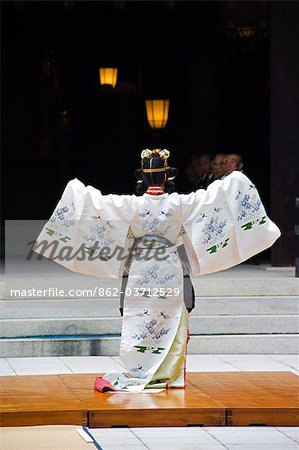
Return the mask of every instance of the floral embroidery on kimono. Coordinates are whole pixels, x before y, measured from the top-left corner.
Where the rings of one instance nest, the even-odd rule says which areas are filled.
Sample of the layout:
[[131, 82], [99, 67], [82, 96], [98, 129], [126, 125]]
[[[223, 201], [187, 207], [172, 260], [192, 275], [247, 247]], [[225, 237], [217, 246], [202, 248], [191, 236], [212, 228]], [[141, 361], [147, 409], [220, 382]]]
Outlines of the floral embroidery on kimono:
[[256, 189], [254, 185], [250, 184], [248, 190], [248, 191], [253, 190], [252, 194], [246, 193], [242, 195], [242, 191], [238, 191], [238, 195], [236, 198], [239, 202], [240, 213], [237, 220], [239, 221], [246, 222], [242, 224], [241, 228], [245, 230], [251, 230], [254, 225], [262, 225], [266, 223], [266, 215], [261, 215], [259, 212], [262, 206], [262, 203], [257, 193]]
[[139, 214], [139, 215], [143, 222], [142, 226], [145, 234], [159, 236], [167, 236], [167, 233], [171, 226], [165, 219], [171, 216], [171, 213], [166, 210], [160, 210], [157, 216], [153, 217], [152, 211], [146, 209]]
[[225, 248], [228, 244], [229, 238], [225, 238], [225, 230], [227, 223], [227, 219], [222, 217], [222, 220], [219, 216], [215, 216], [208, 220], [207, 220], [202, 228], [202, 232], [205, 236], [202, 242], [204, 244], [208, 244], [209, 248], [206, 249], [207, 252], [214, 253], [220, 248]]
[[159, 317], [164, 317], [160, 315], [156, 319], [144, 320], [137, 325], [137, 331], [132, 337], [133, 339], [138, 341], [142, 339], [144, 346], [135, 345], [134, 347], [138, 349], [137, 351], [143, 353], [146, 351], [150, 351], [155, 354], [159, 354], [166, 348], [162, 347], [156, 347], [161, 342], [161, 338], [169, 332], [171, 328], [165, 328], [165, 320], [159, 320]]
[[141, 278], [138, 279], [137, 283], [141, 285], [148, 285], [153, 279], [157, 285], [165, 285], [165, 283], [174, 278], [174, 276], [176, 275], [167, 273], [163, 275], [159, 274], [160, 270], [160, 265], [155, 263], [142, 274]]
[[75, 212], [74, 201], [73, 203], [72, 201], [70, 205], [65, 204], [66, 203], [61, 200], [59, 206], [57, 206], [49, 220], [52, 223], [56, 222], [60, 222], [61, 225], [65, 227], [69, 227], [74, 225], [75, 223]]
[[62, 200], [60, 200], [49, 220], [48, 225], [46, 228], [46, 231], [49, 236], [58, 238], [61, 241], [65, 243], [71, 241], [71, 237], [68, 232], [67, 234], [65, 229], [73, 228], [76, 222], [75, 220], [76, 214], [74, 203], [72, 201], [69, 205]]
[[[105, 260], [109, 259], [109, 256], [100, 254], [102, 249], [106, 247], [110, 247], [115, 241], [110, 235], [110, 230], [115, 229], [115, 228], [109, 221], [103, 222], [98, 216], [92, 215], [89, 219], [87, 223], [87, 233], [83, 234], [83, 238], [86, 244], [85, 249], [87, 253], [94, 257], [98, 255], [100, 259]], [[97, 244], [96, 249], [94, 246], [95, 242]]]

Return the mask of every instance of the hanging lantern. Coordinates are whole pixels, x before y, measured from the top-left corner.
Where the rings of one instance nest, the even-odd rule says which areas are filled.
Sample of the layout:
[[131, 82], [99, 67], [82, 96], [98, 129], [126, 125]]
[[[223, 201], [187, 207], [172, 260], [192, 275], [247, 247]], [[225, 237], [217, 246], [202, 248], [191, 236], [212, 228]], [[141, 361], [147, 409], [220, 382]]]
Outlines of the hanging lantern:
[[100, 84], [103, 85], [109, 85], [114, 88], [116, 84], [117, 80], [117, 76], [118, 70], [117, 68], [99, 68], [99, 72]]
[[164, 128], [167, 124], [169, 111], [169, 100], [163, 99], [156, 100], [145, 100], [146, 106], [147, 118], [151, 128], [158, 129]]
[[247, 38], [245, 39], [252, 38], [255, 34], [255, 28], [253, 27], [249, 27], [249, 26], [247, 27], [242, 27], [238, 28], [238, 32], [240, 37], [243, 38]]

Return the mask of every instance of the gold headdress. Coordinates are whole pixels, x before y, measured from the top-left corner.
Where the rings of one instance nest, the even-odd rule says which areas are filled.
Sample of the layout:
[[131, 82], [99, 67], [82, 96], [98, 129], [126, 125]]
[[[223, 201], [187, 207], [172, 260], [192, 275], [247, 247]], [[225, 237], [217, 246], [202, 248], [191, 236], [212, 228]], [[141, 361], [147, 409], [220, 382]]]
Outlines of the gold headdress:
[[[169, 166], [167, 166], [167, 160], [170, 154], [169, 150], [165, 149], [157, 149], [149, 150], [151, 149], [146, 149], [141, 152], [141, 163], [143, 172], [147, 173], [162, 172], [166, 172], [169, 168]], [[160, 159], [164, 161], [164, 167], [158, 168], [144, 168], [144, 160], [147, 159], [151, 159], [156, 157], [160, 157]]]

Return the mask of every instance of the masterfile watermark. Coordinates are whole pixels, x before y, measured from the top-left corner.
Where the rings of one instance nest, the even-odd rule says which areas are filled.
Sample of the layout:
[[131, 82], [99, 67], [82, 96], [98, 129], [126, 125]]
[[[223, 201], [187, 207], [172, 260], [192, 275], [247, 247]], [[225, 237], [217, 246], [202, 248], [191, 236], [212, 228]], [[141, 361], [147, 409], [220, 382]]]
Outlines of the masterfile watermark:
[[[156, 244], [160, 242], [160, 237], [152, 236], [151, 242], [147, 244], [147, 240], [144, 237], [140, 238], [134, 238], [132, 245], [126, 249], [124, 247], [117, 245], [113, 248], [109, 246], [101, 246], [99, 241], [97, 241], [90, 247], [86, 247], [85, 243], [76, 246], [76, 248], [69, 245], [61, 245], [61, 241], [57, 239], [49, 241], [45, 239], [39, 242], [36, 240], [28, 242], [30, 248], [26, 258], [27, 260], [31, 259], [34, 253], [39, 253], [38, 260], [47, 253], [47, 257], [52, 260], [57, 262], [62, 261], [69, 261], [74, 260], [82, 261], [86, 260], [91, 261], [99, 260], [107, 261], [114, 258], [118, 261], [127, 260], [132, 256], [138, 261], [145, 260], [149, 260], [153, 259], [157, 261], [161, 261], [165, 259], [167, 247], [155, 247]], [[139, 247], [139, 245], [145, 244], [145, 247]]]
[[56, 287], [51, 287], [42, 289], [33, 287], [25, 289], [20, 288], [18, 289], [9, 289], [9, 298], [56, 298], [89, 298], [112, 297], [119, 298], [123, 293], [127, 296], [146, 297], [150, 295], [154, 297], [165, 298], [168, 296], [178, 296], [180, 292], [179, 288], [156, 288], [152, 289], [144, 288], [130, 288], [126, 287], [123, 291], [116, 287], [108, 287], [96, 286], [92, 289], [83, 289], [79, 288], [75, 289], [63, 289]]
[[[96, 275], [97, 261], [107, 263], [107, 267], [112, 267], [113, 263], [118, 264], [122, 267], [130, 266], [131, 261], [154, 261], [158, 262], [169, 258], [170, 253], [176, 250], [176, 246], [162, 235], [156, 229], [150, 230], [148, 234], [141, 237], [136, 237], [126, 229], [125, 224], [120, 221], [109, 222], [105, 229], [94, 220], [79, 221], [74, 225], [79, 232], [66, 233], [65, 227], [49, 227], [49, 222], [40, 220], [5, 220], [5, 274], [9, 276], [15, 274], [31, 274], [30, 277], [40, 273], [39, 281], [46, 280], [45, 274], [56, 273], [64, 273], [67, 268], [71, 269], [78, 264], [92, 264]], [[110, 228], [114, 234], [109, 235]], [[102, 278], [112, 278], [107, 275]], [[52, 266], [54, 261], [56, 267]], [[136, 224], [132, 226], [138, 228]]]

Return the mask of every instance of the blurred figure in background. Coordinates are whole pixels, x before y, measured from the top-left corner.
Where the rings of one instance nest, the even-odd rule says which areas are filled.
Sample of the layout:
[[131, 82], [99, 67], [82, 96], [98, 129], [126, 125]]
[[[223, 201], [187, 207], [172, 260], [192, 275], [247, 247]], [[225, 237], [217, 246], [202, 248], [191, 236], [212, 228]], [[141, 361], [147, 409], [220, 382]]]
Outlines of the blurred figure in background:
[[225, 155], [224, 153], [219, 153], [215, 155], [211, 163], [211, 168], [212, 178], [210, 182], [212, 182], [218, 179], [221, 179], [224, 175], [224, 167], [223, 162]]
[[193, 176], [194, 183], [194, 187], [197, 186], [197, 185], [199, 181], [202, 177], [204, 173], [203, 170], [203, 168], [201, 162], [201, 155], [193, 155], [192, 158], [191, 164]]
[[189, 159], [185, 168], [183, 176], [179, 182], [179, 191], [185, 193], [189, 193], [195, 190], [198, 180], [202, 174], [202, 173], [199, 159], [201, 155], [193, 154]]
[[195, 172], [194, 167], [194, 162], [192, 158], [187, 164], [185, 168], [185, 175], [186, 179], [190, 185], [189, 188], [191, 188], [191, 186], [195, 186], [198, 178]]
[[209, 154], [207, 153], [203, 153], [205, 154], [200, 155], [197, 161], [196, 162], [195, 169], [194, 169], [196, 174], [198, 175], [198, 179], [195, 188], [198, 189], [206, 189], [208, 185], [209, 183], [210, 185], [211, 165], [211, 159]]
[[227, 154], [224, 156], [223, 163], [224, 175], [226, 176], [230, 174], [231, 172], [236, 171], [243, 171], [243, 163], [242, 158], [240, 154], [232, 153], [231, 154]]

